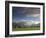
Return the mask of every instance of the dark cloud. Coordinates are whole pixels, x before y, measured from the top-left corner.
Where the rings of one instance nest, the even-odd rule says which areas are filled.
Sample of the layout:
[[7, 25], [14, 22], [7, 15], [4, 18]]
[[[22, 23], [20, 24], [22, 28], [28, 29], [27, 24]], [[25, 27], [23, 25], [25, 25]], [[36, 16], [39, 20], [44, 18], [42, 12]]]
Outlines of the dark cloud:
[[[27, 15], [30, 14], [28, 15], [35, 14], [40, 14], [40, 8], [28, 8], [30, 7], [24, 9], [26, 15], [27, 13]], [[26, 10], [25, 11], [25, 9], [26, 9]]]
[[29, 14], [40, 14], [40, 8], [36, 8], [26, 7], [14, 7], [13, 13], [14, 12], [16, 12], [16, 14], [26, 14], [24, 15]]

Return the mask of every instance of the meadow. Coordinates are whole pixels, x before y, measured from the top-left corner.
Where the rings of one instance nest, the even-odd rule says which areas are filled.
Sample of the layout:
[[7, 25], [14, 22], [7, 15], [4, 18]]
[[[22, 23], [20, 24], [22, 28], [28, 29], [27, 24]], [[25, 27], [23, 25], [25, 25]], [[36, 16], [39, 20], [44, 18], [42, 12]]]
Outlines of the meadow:
[[22, 31], [33, 30], [40, 30], [40, 26], [33, 26], [29, 27], [25, 27], [21, 28], [23, 27], [20, 28], [16, 27], [18, 28], [13, 27], [12, 30], [13, 31]]

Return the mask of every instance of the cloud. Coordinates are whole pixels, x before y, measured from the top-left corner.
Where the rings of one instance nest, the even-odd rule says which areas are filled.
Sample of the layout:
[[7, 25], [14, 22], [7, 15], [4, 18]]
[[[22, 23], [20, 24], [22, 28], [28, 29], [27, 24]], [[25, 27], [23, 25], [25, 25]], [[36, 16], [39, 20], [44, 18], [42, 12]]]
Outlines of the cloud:
[[31, 15], [26, 15], [26, 17], [40, 17], [40, 14], [33, 14]]
[[27, 15], [30, 14], [28, 15], [33, 14], [40, 14], [40, 8], [26, 8], [25, 12], [26, 10], [25, 14]]
[[41, 22], [39, 21], [27, 20], [21, 19], [23, 20], [16, 21], [16, 23], [20, 23], [20, 22], [24, 23], [24, 25], [28, 26], [32, 26], [32, 24], [39, 24]]

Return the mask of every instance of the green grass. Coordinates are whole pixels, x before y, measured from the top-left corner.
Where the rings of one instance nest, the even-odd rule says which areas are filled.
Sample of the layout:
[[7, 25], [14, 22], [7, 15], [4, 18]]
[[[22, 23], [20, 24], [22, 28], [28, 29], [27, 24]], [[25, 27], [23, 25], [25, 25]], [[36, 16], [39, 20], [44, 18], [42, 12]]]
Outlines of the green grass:
[[25, 27], [21, 28], [13, 28], [12, 26], [12, 31], [21, 31], [32, 30], [40, 30], [40, 27], [34, 26], [30, 27], [23, 28]]

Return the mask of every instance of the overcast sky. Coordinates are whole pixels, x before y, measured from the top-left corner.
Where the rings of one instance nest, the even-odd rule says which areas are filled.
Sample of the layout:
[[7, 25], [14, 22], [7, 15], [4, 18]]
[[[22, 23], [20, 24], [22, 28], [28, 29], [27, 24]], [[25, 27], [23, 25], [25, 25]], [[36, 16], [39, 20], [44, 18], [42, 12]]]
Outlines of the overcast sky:
[[12, 17], [13, 21], [17, 20], [15, 21], [25, 20], [29, 20], [36, 21], [40, 21], [40, 8], [36, 8], [26, 7], [12, 7]]

